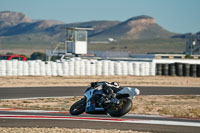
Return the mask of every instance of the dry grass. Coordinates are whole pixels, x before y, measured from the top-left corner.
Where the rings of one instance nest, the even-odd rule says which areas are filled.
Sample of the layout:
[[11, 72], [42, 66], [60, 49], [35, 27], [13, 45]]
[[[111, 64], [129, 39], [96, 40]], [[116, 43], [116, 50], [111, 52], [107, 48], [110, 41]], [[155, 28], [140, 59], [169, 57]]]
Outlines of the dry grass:
[[[178, 117], [199, 118], [200, 118], [200, 106], [199, 102], [200, 100], [200, 96], [137, 96], [133, 101], [133, 107], [130, 113], [139, 114], [145, 114], [150, 115], [148, 114], [155, 115], [160, 115]], [[54, 98], [36, 99], [30, 100], [32, 99], [26, 100], [1, 100], [0, 103], [0, 107], [14, 108], [25, 109], [34, 109], [51, 110], [64, 111], [68, 111], [70, 107], [74, 102], [79, 100], [82, 97], [74, 97], [72, 98]]]
[[68, 111], [70, 106], [75, 102], [79, 100], [81, 98], [79, 97], [75, 97], [71, 98], [52, 98], [36, 99], [20, 100], [0, 100], [0, 107], [12, 108], [21, 109], [31, 109], [36, 110], [40, 109], [43, 110], [47, 110], [64, 111]]
[[177, 117], [199, 118], [200, 118], [200, 106], [199, 102], [200, 100], [200, 96], [137, 96], [133, 102], [134, 104], [133, 108], [131, 112], [139, 114], [146, 114], [161, 115]]
[[24, 87], [43, 86], [88, 86], [90, 82], [101, 81], [106, 81], [111, 82], [116, 81], [120, 83], [120, 85], [125, 86], [189, 86], [194, 86], [199, 87], [200, 85], [200, 78], [184, 77], [171, 77], [151, 76], [102, 76], [80, 76], [66, 77], [68, 76], [63, 77], [59, 76], [55, 77], [51, 77], [45, 76], [47, 77], [37, 76], [20, 76], [18, 77], [0, 77], [0, 87]]
[[102, 129], [98, 130], [92, 129], [75, 129], [59, 128], [56, 127], [52, 128], [4, 128], [0, 127], [0, 132], [3, 133], [114, 133], [112, 132], [117, 133], [151, 133], [149, 132], [141, 132], [129, 130], [108, 130]]

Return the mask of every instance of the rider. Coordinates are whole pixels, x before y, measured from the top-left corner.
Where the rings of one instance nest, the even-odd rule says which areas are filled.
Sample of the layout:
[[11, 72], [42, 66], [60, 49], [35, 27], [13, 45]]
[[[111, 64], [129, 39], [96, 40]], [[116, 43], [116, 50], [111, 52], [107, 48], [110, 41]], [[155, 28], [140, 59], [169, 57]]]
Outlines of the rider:
[[117, 82], [111, 82], [111, 83], [104, 81], [100, 81], [102, 82], [93, 82], [91, 83], [91, 87], [96, 87], [101, 86], [103, 91], [103, 93], [105, 93], [106, 94], [108, 99], [112, 98], [110, 97], [115, 98], [116, 96], [116, 92], [117, 92], [122, 89]]

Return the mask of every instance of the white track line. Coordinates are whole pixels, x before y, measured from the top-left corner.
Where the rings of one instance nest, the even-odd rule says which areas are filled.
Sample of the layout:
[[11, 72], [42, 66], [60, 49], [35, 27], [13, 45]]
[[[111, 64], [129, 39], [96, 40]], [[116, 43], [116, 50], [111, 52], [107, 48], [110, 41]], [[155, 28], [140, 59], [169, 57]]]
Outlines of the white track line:
[[187, 122], [173, 121], [155, 120], [145, 120], [133, 119], [129, 119], [111, 118], [103, 118], [85, 117], [81, 117], [63, 116], [50, 116], [44, 115], [46, 116], [38, 115], [10, 115], [0, 114], [0, 118], [15, 119], [43, 119], [60, 120], [76, 120], [91, 121], [108, 122], [117, 122], [126, 123], [143, 124], [148, 124], [163, 125], [180, 126], [200, 127], [200, 123], [196, 122]]
[[5, 108], [0, 108], [0, 113], [1, 111], [14, 112], [22, 112], [27, 113], [25, 112], [30, 113], [61, 113], [61, 112], [65, 113], [68, 111], [53, 111], [47, 110], [49, 111], [45, 110], [27, 110], [19, 109]]
[[22, 98], [18, 98], [4, 99], [0, 99], [1, 100], [25, 100], [38, 99], [52, 98], [69, 98], [80, 97], [78, 96], [57, 96], [59, 97], [53, 96], [55, 97], [36, 97]]

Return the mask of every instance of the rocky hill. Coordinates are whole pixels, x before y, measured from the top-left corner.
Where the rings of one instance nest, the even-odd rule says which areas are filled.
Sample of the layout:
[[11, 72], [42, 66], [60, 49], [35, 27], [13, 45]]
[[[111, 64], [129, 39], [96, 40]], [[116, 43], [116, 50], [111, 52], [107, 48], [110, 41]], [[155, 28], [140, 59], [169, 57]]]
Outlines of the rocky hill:
[[63, 23], [58, 21], [52, 20], [33, 20], [29, 18], [29, 17], [22, 13], [18, 12], [3, 11], [5, 12], [0, 12], [0, 35], [7, 36], [11, 35], [24, 34], [37, 33], [41, 32], [46, 29], [52, 26], [60, 24], [64, 24]]
[[175, 34], [170, 32], [158, 25], [152, 17], [143, 15], [141, 16], [133, 17], [123, 22], [117, 21], [94, 21], [84, 22], [65, 24], [61, 22], [57, 21], [47, 20], [31, 20], [29, 17], [22, 13], [16, 12], [4, 11], [6, 12], [0, 12], [0, 36], [11, 36], [19, 35], [17, 36], [31, 34], [32, 37], [39, 34], [41, 36], [43, 35], [52, 37], [53, 38], [58, 41], [64, 40], [65, 38], [65, 28], [67, 27], [71, 27], [94, 28], [94, 31], [89, 31], [89, 36], [91, 40], [105, 40], [108, 38], [113, 38], [117, 40], [125, 40], [146, 39], [163, 38], [167, 38], [174, 35]]
[[14, 26], [21, 23], [29, 23], [33, 21], [29, 18], [29, 17], [22, 13], [18, 12], [3, 11], [5, 12], [0, 12], [0, 28], [4, 28]]
[[89, 28], [93, 28], [94, 30], [88, 32], [89, 36], [103, 31], [111, 27], [120, 23], [119, 21], [88, 21], [90, 22], [85, 22], [73, 23], [60, 25], [56, 25], [48, 28], [45, 30], [43, 31], [47, 34], [53, 36], [58, 40], [62, 40], [65, 39], [65, 34], [66, 36], [65, 29], [65, 28], [70, 27], [74, 27]]
[[167, 38], [175, 34], [173, 33], [172, 33], [163, 28], [157, 24], [153, 18], [148, 16], [142, 15], [144, 16], [139, 16], [131, 18], [127, 20], [101, 32], [95, 34], [90, 37], [95, 38], [101, 38], [110, 37], [122, 40], [127, 40], [139, 39], [143, 39], [162, 38]]

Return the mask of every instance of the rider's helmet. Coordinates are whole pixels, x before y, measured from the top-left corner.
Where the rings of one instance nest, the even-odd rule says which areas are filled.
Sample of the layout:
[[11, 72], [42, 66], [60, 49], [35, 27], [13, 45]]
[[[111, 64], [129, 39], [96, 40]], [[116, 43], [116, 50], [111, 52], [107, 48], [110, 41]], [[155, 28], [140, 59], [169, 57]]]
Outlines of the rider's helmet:
[[117, 88], [119, 88], [119, 83], [115, 82], [111, 82], [111, 86], [112, 85]]

